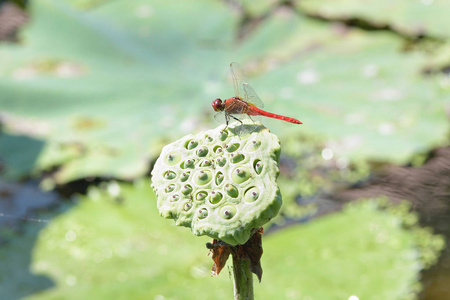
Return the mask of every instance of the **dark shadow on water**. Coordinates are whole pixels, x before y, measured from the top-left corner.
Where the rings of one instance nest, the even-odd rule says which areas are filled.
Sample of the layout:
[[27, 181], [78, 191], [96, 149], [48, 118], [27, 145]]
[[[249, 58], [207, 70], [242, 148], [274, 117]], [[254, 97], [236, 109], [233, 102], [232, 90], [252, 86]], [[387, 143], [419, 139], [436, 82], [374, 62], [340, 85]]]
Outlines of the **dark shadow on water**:
[[[30, 181], [23, 182], [35, 167], [38, 158], [46, 142], [28, 136], [14, 135], [2, 132], [0, 123], [0, 299], [18, 300], [50, 288], [54, 286], [54, 282], [47, 276], [33, 273], [32, 269], [34, 261], [33, 253], [39, 234], [59, 212], [55, 212], [56, 206], [60, 201], [56, 194], [42, 192], [39, 188], [38, 183]], [[49, 207], [53, 207], [52, 212], [49, 211]]]
[[44, 229], [50, 220], [48, 214], [43, 218], [35, 218], [28, 220], [24, 220], [20, 232], [14, 233], [5, 240], [0, 247], [0, 294], [2, 299], [17, 300], [23, 298], [50, 288], [54, 286], [54, 282], [48, 277], [44, 275], [36, 274], [32, 273], [33, 253], [40, 231]]

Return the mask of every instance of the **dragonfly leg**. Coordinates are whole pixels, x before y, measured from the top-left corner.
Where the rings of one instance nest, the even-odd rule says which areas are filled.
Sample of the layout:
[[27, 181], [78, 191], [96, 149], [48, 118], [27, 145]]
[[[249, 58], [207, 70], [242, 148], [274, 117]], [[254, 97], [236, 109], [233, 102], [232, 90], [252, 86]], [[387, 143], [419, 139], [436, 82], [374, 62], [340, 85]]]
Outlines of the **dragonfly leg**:
[[241, 127], [243, 124], [243, 122], [239, 119], [231, 115], [230, 114], [231, 117], [241, 123]]

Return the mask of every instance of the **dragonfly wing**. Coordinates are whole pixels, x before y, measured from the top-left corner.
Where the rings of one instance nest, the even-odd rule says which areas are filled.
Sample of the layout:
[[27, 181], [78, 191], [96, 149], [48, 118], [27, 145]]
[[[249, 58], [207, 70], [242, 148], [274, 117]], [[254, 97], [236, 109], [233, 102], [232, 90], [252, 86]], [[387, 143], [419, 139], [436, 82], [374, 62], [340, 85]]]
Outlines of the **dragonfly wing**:
[[233, 83], [234, 91], [235, 92], [235, 96], [243, 98], [245, 94], [243, 84], [248, 82], [243, 68], [242, 66], [235, 62], [234, 62], [230, 64], [230, 71]]
[[248, 102], [250, 104], [262, 109], [264, 108], [264, 105], [262, 101], [251, 86], [247, 83], [245, 83], [243, 84], [244, 96], [244, 100]]

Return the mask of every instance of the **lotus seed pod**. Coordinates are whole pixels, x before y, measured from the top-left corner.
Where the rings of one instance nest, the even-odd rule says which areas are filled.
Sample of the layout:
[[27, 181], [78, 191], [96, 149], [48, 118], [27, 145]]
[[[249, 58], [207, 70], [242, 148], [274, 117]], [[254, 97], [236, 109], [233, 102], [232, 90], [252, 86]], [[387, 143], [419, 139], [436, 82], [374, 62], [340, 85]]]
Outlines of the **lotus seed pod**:
[[236, 135], [242, 131], [236, 128], [241, 127], [241, 123], [232, 123], [227, 128], [223, 126], [194, 135], [188, 135], [164, 147], [152, 171], [152, 186], [157, 196], [157, 206], [162, 217], [174, 219], [177, 226], [189, 226], [195, 235], [207, 235], [232, 245], [243, 244], [248, 240], [254, 228], [258, 228], [277, 215], [281, 204], [281, 196], [276, 181], [279, 172], [278, 165], [280, 146], [278, 138], [262, 125], [248, 124], [255, 130], [249, 133]]

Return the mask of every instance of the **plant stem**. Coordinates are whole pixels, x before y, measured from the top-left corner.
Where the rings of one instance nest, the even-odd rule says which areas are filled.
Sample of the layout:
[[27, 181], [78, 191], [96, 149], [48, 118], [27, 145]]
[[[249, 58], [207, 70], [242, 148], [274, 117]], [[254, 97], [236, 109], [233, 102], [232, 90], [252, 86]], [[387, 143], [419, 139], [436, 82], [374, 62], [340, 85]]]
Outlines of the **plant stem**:
[[253, 281], [251, 269], [251, 263], [249, 259], [244, 258], [236, 253], [236, 251], [232, 251], [233, 263], [233, 275], [234, 297], [235, 300], [254, 300], [253, 291]]

